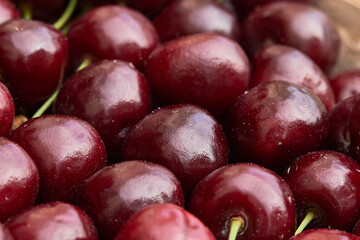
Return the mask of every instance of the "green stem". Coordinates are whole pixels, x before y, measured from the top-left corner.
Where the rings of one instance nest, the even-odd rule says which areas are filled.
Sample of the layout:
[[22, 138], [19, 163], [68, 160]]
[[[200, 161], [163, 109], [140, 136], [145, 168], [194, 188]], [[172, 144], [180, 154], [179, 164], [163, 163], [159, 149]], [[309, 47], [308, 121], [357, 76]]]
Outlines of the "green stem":
[[77, 4], [77, 0], [70, 0], [68, 5], [66, 9], [62, 15], [53, 25], [56, 29], [61, 29], [71, 17], [75, 9]]
[[[47, 100], [36, 112], [32, 117], [33, 118], [42, 116], [47, 110], [54, 102], [56, 99], [58, 95], [60, 90], [60, 85], [56, 90]], [[86, 58], [77, 69], [76, 71], [79, 71], [83, 69], [91, 64], [91, 60], [90, 58]]]
[[245, 223], [243, 218], [241, 217], [235, 217], [230, 220], [230, 230], [228, 238], [228, 240], [235, 240], [239, 231], [243, 230], [245, 226]]
[[20, 7], [23, 13], [23, 15], [24, 19], [31, 20], [32, 18], [32, 11], [31, 6], [28, 2], [24, 2]]
[[305, 217], [297, 229], [295, 233], [295, 236], [303, 231], [306, 227], [312, 220], [316, 218], [317, 215], [316, 214], [313, 210], [309, 210], [311, 211], [308, 211]]

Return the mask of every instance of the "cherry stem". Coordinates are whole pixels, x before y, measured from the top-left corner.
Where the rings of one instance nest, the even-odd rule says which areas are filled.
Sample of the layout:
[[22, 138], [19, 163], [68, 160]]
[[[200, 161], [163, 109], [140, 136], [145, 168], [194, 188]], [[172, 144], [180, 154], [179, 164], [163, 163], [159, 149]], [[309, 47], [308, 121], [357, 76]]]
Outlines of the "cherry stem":
[[312, 220], [316, 218], [316, 213], [314, 211], [310, 210], [309, 210], [306, 215], [305, 217], [297, 229], [294, 235], [296, 236], [297, 234], [301, 233]]
[[233, 217], [230, 221], [230, 230], [228, 240], [235, 240], [237, 235], [239, 231], [244, 229], [245, 225], [244, 219], [241, 217]]
[[[60, 85], [56, 90], [47, 100], [36, 112], [32, 117], [33, 118], [39, 117], [43, 115], [49, 107], [53, 104], [56, 99], [58, 95], [60, 90]], [[77, 69], [76, 71], [79, 71], [83, 69], [91, 64], [91, 60], [90, 58], [86, 58]]]
[[32, 12], [31, 5], [27, 2], [23, 2], [25, 3], [22, 3], [20, 7], [23, 13], [23, 15], [24, 19], [31, 20], [32, 18]]
[[62, 15], [53, 25], [56, 29], [61, 29], [71, 17], [77, 5], [78, 0], [70, 0], [68, 5], [66, 9]]

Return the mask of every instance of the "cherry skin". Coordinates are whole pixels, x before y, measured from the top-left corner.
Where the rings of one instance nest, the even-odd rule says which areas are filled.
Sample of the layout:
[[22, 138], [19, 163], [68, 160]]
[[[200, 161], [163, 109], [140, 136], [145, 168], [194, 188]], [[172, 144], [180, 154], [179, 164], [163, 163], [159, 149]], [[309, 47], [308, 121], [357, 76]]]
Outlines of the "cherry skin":
[[216, 116], [221, 116], [225, 114], [237, 96], [248, 89], [250, 70], [248, 60], [241, 47], [234, 41], [220, 35], [211, 33], [204, 33], [184, 37], [170, 41], [166, 43], [153, 52], [146, 65], [146, 75], [154, 94], [162, 105], [167, 105], [183, 103], [190, 103], [198, 105], [206, 109]]
[[211, 0], [199, 0], [195, 1], [191, 0], [175, 0], [170, 4], [154, 19], [153, 23], [159, 34], [161, 41], [165, 42], [180, 36], [189, 35], [197, 33], [212, 32], [218, 33], [228, 37], [236, 41], [240, 41], [240, 28], [236, 16], [224, 8], [221, 4]]
[[347, 232], [341, 231], [334, 229], [313, 229], [304, 232], [289, 239], [292, 240], [342, 240], [360, 240], [360, 238], [354, 235]]
[[15, 115], [15, 108], [12, 96], [8, 90], [5, 85], [3, 85], [0, 81], [0, 137], [3, 136], [7, 137], [10, 133]]
[[355, 224], [355, 228], [354, 226], [352, 233], [355, 235], [360, 236], [360, 220]]
[[41, 22], [21, 19], [8, 21], [0, 26], [0, 69], [2, 77], [8, 85], [13, 97], [18, 101], [21, 106], [28, 107], [35, 103], [38, 103], [48, 98], [56, 89], [63, 77], [68, 58], [68, 48], [67, 41], [64, 35], [50, 25]]
[[57, 202], [52, 202], [47, 204], [41, 204], [29, 209], [14, 217], [7, 222], [6, 226], [10, 231], [14, 239], [15, 240], [23, 240], [25, 235], [27, 240], [40, 240], [59, 239], [75, 240], [77, 239], [98, 240], [96, 230], [90, 218], [79, 208], [67, 203]]
[[358, 101], [354, 107], [351, 118], [350, 117], [349, 130], [351, 142], [349, 151], [349, 155], [356, 159], [359, 163], [360, 161], [360, 120], [359, 122], [360, 116], [360, 102]]
[[347, 98], [360, 93], [360, 71], [353, 71], [351, 72], [346, 72], [338, 75], [333, 78], [330, 82], [334, 92], [337, 103]]
[[243, 23], [243, 47], [252, 57], [257, 50], [270, 43], [279, 43], [291, 46], [303, 52], [307, 55], [322, 69], [326, 72], [330, 71], [332, 67], [336, 62], [339, 54], [340, 44], [339, 35], [334, 25], [326, 15], [318, 10], [308, 5], [296, 3], [284, 2], [277, 2], [260, 7], [249, 15]]
[[283, 179], [273, 172], [260, 166], [249, 163], [241, 163], [226, 166], [219, 169], [206, 176], [197, 186], [192, 196], [189, 208], [191, 212], [206, 224], [214, 234], [217, 240], [228, 239], [230, 225], [233, 218], [242, 218], [244, 222], [244, 226], [239, 232], [236, 239], [260, 240], [261, 239], [288, 239], [294, 234], [296, 221], [295, 210], [295, 202], [293, 196], [289, 187]]
[[141, 159], [163, 165], [173, 171], [181, 183], [186, 197], [189, 197], [197, 184], [201, 179], [213, 171], [227, 163], [228, 151], [225, 135], [221, 126], [208, 112], [194, 105], [182, 104], [184, 105], [176, 105], [159, 109], [148, 115], [135, 126], [126, 137], [121, 150], [121, 155], [123, 160]]
[[332, 151], [323, 150], [309, 153], [300, 157], [290, 164], [284, 174], [284, 179], [289, 185], [294, 195], [297, 209], [298, 223], [302, 221], [307, 213], [311, 211], [315, 213], [315, 218], [308, 226], [311, 228], [334, 228], [347, 231], [351, 231], [360, 216], [358, 209], [360, 202], [360, 167], [358, 163], [350, 157], [344, 154]]
[[21, 17], [16, 7], [11, 1], [5, 0], [0, 0], [0, 24], [1, 24], [11, 19], [17, 19]]
[[14, 240], [9, 231], [4, 225], [0, 223], [0, 240]]
[[78, 72], [68, 79], [62, 87], [56, 100], [55, 109], [56, 113], [75, 116], [85, 120], [92, 124], [101, 136], [107, 148], [108, 154], [116, 158], [123, 141], [126, 135], [135, 124], [149, 113], [151, 109], [150, 89], [146, 80], [141, 73], [128, 63], [120, 61], [115, 61], [103, 60], [91, 65], [83, 70]]
[[90, 215], [99, 229], [100, 235], [107, 239], [112, 239], [127, 220], [136, 212], [149, 205], [156, 203], [172, 203], [180, 206], [184, 206], [184, 198], [180, 183], [172, 172], [162, 166], [150, 163], [139, 161], [129, 161], [105, 167], [87, 180], [82, 189], [80, 199], [80, 204]]
[[209, 240], [215, 240], [215, 238], [208, 228], [198, 219], [193, 215], [177, 205], [171, 204], [155, 204], [145, 208], [132, 216], [115, 237], [114, 240], [165, 240], [174, 239], [175, 235], [177, 239], [190, 240], [194, 239]]
[[145, 61], [153, 50], [158, 46], [158, 36], [156, 30], [148, 19], [141, 14], [128, 8], [114, 5], [106, 5], [94, 9], [81, 17], [73, 23], [67, 35], [70, 48], [71, 66], [75, 69], [82, 61], [87, 56], [91, 56], [97, 59], [118, 59], [131, 62], [138, 68], [142, 68]]
[[0, 221], [4, 222], [10, 217], [18, 213], [34, 204], [38, 192], [39, 184], [39, 175], [37, 167], [31, 157], [17, 144], [5, 138], [0, 137], [0, 166], [1, 164], [0, 173]]
[[61, 201], [73, 202], [79, 187], [83, 182], [106, 164], [106, 156], [105, 147], [99, 135], [93, 127], [88, 123], [75, 117], [56, 115], [47, 115], [27, 121], [15, 130], [10, 137], [27, 151], [35, 162], [38, 168], [40, 177], [40, 184], [38, 202]]
[[265, 82], [279, 80], [291, 82], [301, 85], [307, 88], [317, 95], [327, 108], [329, 110], [332, 108], [335, 102], [335, 98], [329, 81], [320, 68], [307, 56], [294, 48], [283, 45], [272, 45], [259, 50], [255, 55], [253, 61], [252, 79], [249, 86], [253, 87]]
[[262, 84], [255, 88], [253, 88], [240, 96], [230, 112], [227, 124], [230, 147], [237, 160], [248, 162], [254, 162], [270, 169], [280, 172], [294, 159], [300, 155], [317, 149], [326, 138], [328, 133], [329, 123], [327, 112], [325, 106], [315, 95], [305, 88], [292, 83], [280, 81], [273, 81]]

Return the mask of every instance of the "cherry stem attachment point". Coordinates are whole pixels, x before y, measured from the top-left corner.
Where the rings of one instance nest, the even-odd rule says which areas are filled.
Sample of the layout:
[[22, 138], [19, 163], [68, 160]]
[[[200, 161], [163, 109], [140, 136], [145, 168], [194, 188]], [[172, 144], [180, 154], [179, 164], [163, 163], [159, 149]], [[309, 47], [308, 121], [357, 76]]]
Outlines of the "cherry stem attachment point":
[[[54, 102], [56, 99], [58, 95], [60, 90], [60, 85], [56, 90], [47, 100], [36, 112], [32, 117], [33, 118], [42, 116], [46, 111]], [[76, 71], [79, 71], [83, 69], [91, 64], [91, 60], [90, 58], [86, 58], [82, 63], [77, 69]]]
[[71, 17], [77, 5], [78, 0], [70, 0], [68, 5], [66, 9], [60, 18], [53, 24], [54, 28], [59, 29], [61, 29], [67, 22]]
[[26, 2], [22, 3], [20, 7], [22, 12], [23, 12], [23, 15], [24, 19], [31, 20], [32, 18], [32, 10], [31, 6], [29, 2]]
[[237, 235], [239, 231], [243, 230], [245, 226], [245, 222], [243, 218], [241, 217], [233, 217], [230, 221], [230, 230], [228, 240], [235, 240]]
[[316, 213], [314, 211], [310, 210], [311, 211], [308, 211], [305, 217], [297, 229], [294, 235], [295, 236], [303, 231], [310, 222], [317, 217]]

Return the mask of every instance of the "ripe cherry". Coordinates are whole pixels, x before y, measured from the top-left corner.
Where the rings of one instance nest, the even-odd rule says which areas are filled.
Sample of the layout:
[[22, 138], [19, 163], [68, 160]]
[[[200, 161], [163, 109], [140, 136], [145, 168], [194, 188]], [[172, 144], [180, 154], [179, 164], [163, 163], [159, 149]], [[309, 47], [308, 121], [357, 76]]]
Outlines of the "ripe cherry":
[[292, 240], [341, 240], [360, 240], [360, 238], [354, 235], [347, 232], [341, 231], [334, 229], [312, 229], [314, 230], [309, 230], [302, 233], [291, 238], [289, 239]]
[[350, 72], [346, 72], [338, 75], [331, 79], [331, 85], [335, 94], [336, 99], [337, 103], [347, 98], [360, 93], [360, 71], [352, 71]]
[[3, 85], [0, 81], [0, 137], [3, 136], [8, 136], [10, 133], [15, 115], [15, 108], [12, 96], [8, 90], [5, 85]]
[[20, 14], [17, 9], [15, 5], [10, 1], [6, 0], [0, 0], [0, 24], [1, 24], [11, 19], [15, 19], [20, 18]]

